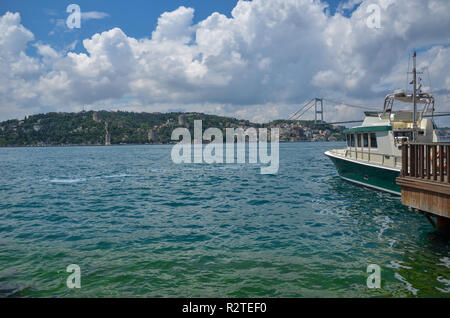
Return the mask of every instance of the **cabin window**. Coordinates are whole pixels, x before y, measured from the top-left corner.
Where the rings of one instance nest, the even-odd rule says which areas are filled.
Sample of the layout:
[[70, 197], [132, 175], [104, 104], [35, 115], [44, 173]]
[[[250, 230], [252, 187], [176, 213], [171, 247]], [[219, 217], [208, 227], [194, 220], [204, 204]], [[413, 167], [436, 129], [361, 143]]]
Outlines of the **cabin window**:
[[394, 137], [406, 137], [411, 140], [412, 138], [412, 132], [394, 132]]
[[377, 141], [376, 134], [374, 133], [370, 133], [370, 140], [371, 148], [377, 148]]
[[357, 145], [358, 147], [362, 147], [362, 134], [357, 134]]
[[350, 134], [348, 134], [346, 135], [347, 141], [347, 146], [350, 147], [351, 145], [350, 138]]
[[353, 134], [350, 135], [351, 139], [351, 147], [354, 147], [355, 145], [355, 135]]
[[363, 136], [363, 144], [365, 148], [368, 148], [368, 133], [364, 133]]

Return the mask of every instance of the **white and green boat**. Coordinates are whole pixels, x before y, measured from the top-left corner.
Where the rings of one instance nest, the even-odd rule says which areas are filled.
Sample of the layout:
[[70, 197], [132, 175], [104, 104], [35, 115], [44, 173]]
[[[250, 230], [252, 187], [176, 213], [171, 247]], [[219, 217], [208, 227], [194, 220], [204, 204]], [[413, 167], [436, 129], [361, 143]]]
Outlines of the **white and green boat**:
[[[434, 110], [434, 97], [430, 94], [420, 92], [420, 88], [416, 90], [416, 74], [414, 66], [414, 90], [412, 94], [408, 94], [402, 89], [386, 96], [383, 111], [379, 112], [365, 112], [365, 118], [362, 125], [345, 130], [347, 141], [347, 148], [330, 150], [325, 153], [334, 163], [341, 178], [357, 184], [401, 196], [401, 189], [396, 183], [396, 179], [400, 174], [402, 164], [401, 155], [401, 145], [407, 141], [426, 142], [438, 142], [439, 138], [436, 132], [436, 127], [432, 118]], [[394, 102], [414, 104], [414, 111], [394, 111]], [[417, 112], [417, 104], [424, 104], [422, 111]]]

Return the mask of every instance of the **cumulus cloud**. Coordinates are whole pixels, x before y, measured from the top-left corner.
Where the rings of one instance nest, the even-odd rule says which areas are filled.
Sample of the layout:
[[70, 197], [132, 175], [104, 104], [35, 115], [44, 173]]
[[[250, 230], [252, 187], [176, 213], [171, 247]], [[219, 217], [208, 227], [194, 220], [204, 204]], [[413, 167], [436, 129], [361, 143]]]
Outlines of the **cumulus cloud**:
[[189, 42], [192, 36], [194, 29], [192, 26], [194, 15], [194, 9], [181, 6], [176, 10], [172, 12], [164, 12], [158, 20], [158, 24], [156, 29], [152, 35], [152, 39], [162, 42], [165, 41], [176, 41]]
[[[0, 20], [0, 63], [4, 63], [0, 72], [1, 91], [0, 117], [4, 119], [32, 112], [50, 110], [76, 110], [83, 106], [94, 108], [103, 105], [149, 111], [162, 111], [169, 109], [201, 110], [206, 112], [241, 117], [261, 121], [288, 116], [305, 100], [319, 95], [358, 104], [381, 104], [383, 95], [394, 89], [404, 87], [408, 53], [414, 48], [422, 48], [419, 54], [419, 67], [428, 70], [433, 80], [430, 86], [442, 101], [448, 100], [449, 83], [449, 56], [448, 39], [450, 3], [446, 0], [417, 1], [399, 0], [347, 1], [340, 6], [342, 10], [356, 8], [348, 18], [340, 12], [330, 15], [324, 2], [306, 0], [238, 1], [230, 17], [215, 12], [197, 24], [193, 23], [194, 9], [183, 7], [161, 14], [156, 29], [146, 38], [137, 39], [127, 36], [123, 30], [116, 28], [96, 34], [82, 42], [87, 53], [58, 52], [43, 43], [35, 44], [40, 58], [29, 57], [25, 52], [28, 45], [34, 41], [34, 35], [20, 24], [20, 14], [6, 13]], [[326, 107], [326, 117], [338, 120], [361, 118], [360, 111], [343, 106]], [[378, 4], [381, 10], [381, 29], [370, 29], [366, 23], [369, 4]]]
[[39, 98], [35, 85], [43, 71], [43, 67], [41, 63], [38, 59], [28, 56], [25, 52], [28, 43], [34, 39], [34, 35], [20, 24], [20, 15], [7, 12], [4, 16], [0, 17], [0, 117], [5, 118], [11, 118], [18, 114], [23, 115], [32, 108], [31, 111], [39, 109], [32, 104]]
[[342, 14], [346, 10], [351, 10], [355, 9], [358, 5], [362, 3], [362, 0], [350, 0], [346, 1], [340, 2], [336, 10], [338, 12]]
[[2, 50], [3, 55], [15, 55], [20, 53], [24, 51], [28, 42], [34, 40], [34, 35], [20, 24], [20, 15], [7, 12], [4, 16], [0, 18], [0, 46]]

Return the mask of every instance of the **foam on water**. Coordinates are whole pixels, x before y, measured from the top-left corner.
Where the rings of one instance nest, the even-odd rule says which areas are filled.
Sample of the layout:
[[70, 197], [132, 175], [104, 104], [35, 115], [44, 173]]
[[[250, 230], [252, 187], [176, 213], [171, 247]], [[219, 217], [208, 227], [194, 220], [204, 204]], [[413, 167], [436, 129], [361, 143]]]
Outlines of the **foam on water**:
[[132, 177], [135, 175], [125, 174], [114, 174], [110, 175], [104, 175], [92, 177], [85, 177], [65, 178], [64, 178], [42, 179], [42, 181], [53, 183], [68, 184], [76, 183], [80, 183], [93, 180], [104, 179], [123, 178], [128, 177]]
[[56, 183], [67, 184], [76, 183], [85, 182], [86, 180], [86, 178], [78, 178], [74, 179], [52, 179], [48, 181], [51, 183]]

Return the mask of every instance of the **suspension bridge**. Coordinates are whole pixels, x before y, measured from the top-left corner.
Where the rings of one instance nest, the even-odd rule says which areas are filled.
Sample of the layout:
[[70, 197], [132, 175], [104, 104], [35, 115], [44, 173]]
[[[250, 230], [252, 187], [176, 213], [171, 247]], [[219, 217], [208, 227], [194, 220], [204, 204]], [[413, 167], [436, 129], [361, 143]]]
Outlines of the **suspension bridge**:
[[[330, 124], [334, 125], [343, 124], [357, 123], [365, 121], [362, 119], [358, 119], [345, 121], [333, 122], [324, 122], [324, 101], [334, 106], [337, 105], [341, 106], [345, 106], [362, 110], [367, 111], [379, 112], [381, 107], [374, 107], [355, 105], [350, 104], [341, 102], [326, 98], [316, 98], [311, 99], [304, 102], [300, 107], [294, 114], [290, 116], [289, 120], [301, 120], [303, 116], [311, 110], [315, 111], [314, 112], [314, 120], [315, 124]], [[434, 112], [433, 115], [427, 115], [424, 117], [433, 117], [450, 116], [450, 113], [446, 112]]]

